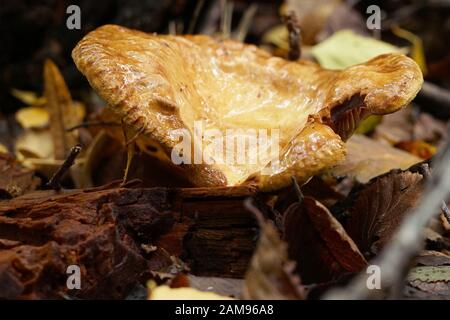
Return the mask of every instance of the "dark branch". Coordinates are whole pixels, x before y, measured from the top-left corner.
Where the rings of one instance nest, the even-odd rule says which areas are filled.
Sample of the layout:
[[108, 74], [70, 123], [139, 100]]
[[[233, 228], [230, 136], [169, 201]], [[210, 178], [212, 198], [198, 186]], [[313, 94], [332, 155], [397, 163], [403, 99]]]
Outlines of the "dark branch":
[[64, 162], [58, 170], [54, 174], [46, 185], [46, 187], [50, 188], [56, 191], [60, 191], [61, 189], [61, 181], [64, 175], [70, 168], [73, 164], [74, 164], [75, 160], [81, 151], [82, 149], [81, 145], [77, 145], [73, 147], [72, 147], [68, 156]]

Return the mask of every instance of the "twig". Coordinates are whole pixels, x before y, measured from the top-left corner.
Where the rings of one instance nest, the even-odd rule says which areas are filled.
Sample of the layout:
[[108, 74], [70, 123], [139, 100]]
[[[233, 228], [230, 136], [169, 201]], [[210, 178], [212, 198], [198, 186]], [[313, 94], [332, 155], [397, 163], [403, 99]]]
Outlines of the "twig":
[[120, 126], [121, 124], [116, 122], [98, 121], [86, 121], [74, 126], [67, 129], [66, 128], [66, 132], [68, 132], [81, 128], [85, 128], [91, 126]]
[[298, 60], [301, 56], [301, 32], [298, 21], [296, 15], [294, 11], [290, 11], [290, 12], [283, 16], [283, 21], [287, 28], [289, 33], [289, 49], [288, 58], [293, 61]]
[[61, 181], [64, 175], [71, 167], [74, 164], [75, 160], [81, 151], [82, 149], [81, 145], [77, 145], [71, 148], [68, 156], [64, 162], [51, 178], [46, 185], [46, 187], [48, 187], [56, 191], [60, 191], [61, 189]]
[[239, 41], [244, 41], [246, 37], [253, 18], [256, 13], [258, 6], [254, 3], [246, 9], [244, 14], [239, 23], [236, 34], [235, 39]]
[[[450, 223], [450, 211], [447, 206], [445, 201], [443, 200], [441, 200], [441, 210], [448, 222]], [[429, 169], [429, 166], [421, 166], [425, 169], [421, 169], [420, 172], [426, 179], [430, 179], [431, 177], [431, 173]]]
[[302, 193], [299, 185], [297, 179], [293, 176], [292, 175], [291, 179], [293, 183], [294, 189], [298, 198], [298, 200], [300, 203], [303, 202], [304, 197]]
[[226, 0], [222, 0], [220, 1], [221, 9], [221, 31], [222, 37], [227, 40], [230, 36], [231, 31], [232, 17], [234, 5], [233, 2], [229, 2]]
[[197, 3], [193, 13], [193, 15], [190, 21], [188, 29], [188, 34], [193, 34], [195, 30], [195, 27], [197, 23], [202, 7], [203, 8], [205, 1], [206, 0], [199, 0]]
[[[372, 265], [378, 265], [381, 271], [382, 289], [391, 288], [403, 281], [402, 277], [409, 266], [409, 264], [423, 246], [423, 229], [429, 223], [430, 219], [438, 214], [442, 206], [442, 199], [446, 199], [450, 192], [450, 140], [445, 147], [443, 155], [435, 168], [426, 188], [419, 204], [408, 216], [402, 223], [398, 231], [390, 242], [378, 257], [373, 261]], [[366, 299], [374, 296], [378, 290], [369, 290], [367, 283], [367, 274], [361, 273], [345, 288], [332, 290], [325, 295], [323, 299]]]
[[176, 21], [172, 20], [170, 22], [169, 20], [168, 29], [168, 33], [171, 35], [176, 35], [177, 33], [177, 26]]
[[419, 93], [419, 97], [426, 99], [438, 105], [442, 106], [442, 108], [446, 109], [450, 109], [450, 91], [446, 89], [429, 82], [425, 81], [420, 92]]

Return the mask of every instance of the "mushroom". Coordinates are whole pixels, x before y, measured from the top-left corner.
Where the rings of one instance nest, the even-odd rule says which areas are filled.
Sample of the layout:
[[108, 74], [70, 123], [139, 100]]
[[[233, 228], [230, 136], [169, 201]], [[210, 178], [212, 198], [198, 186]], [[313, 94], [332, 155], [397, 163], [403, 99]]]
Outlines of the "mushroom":
[[[121, 120], [127, 128], [139, 136], [137, 143], [141, 146], [151, 145], [160, 159], [170, 163], [180, 143], [180, 131], [191, 133], [189, 151], [198, 149], [199, 145], [210, 145], [201, 150], [201, 157], [209, 161], [185, 161], [177, 166], [195, 186], [229, 186], [252, 182], [264, 191], [278, 189], [290, 184], [292, 175], [299, 181], [305, 181], [315, 174], [336, 164], [345, 157], [345, 142], [361, 120], [372, 114], [382, 115], [394, 112], [407, 105], [421, 89], [423, 77], [418, 65], [411, 59], [401, 54], [384, 54], [364, 63], [341, 71], [327, 70], [310, 61], [289, 61], [272, 55], [254, 46], [231, 40], [216, 39], [205, 35], [187, 35], [181, 36], [149, 34], [113, 25], [105, 25], [86, 35], [73, 50], [72, 55], [77, 67], [87, 78], [92, 86], [107, 102], [111, 111]], [[245, 139], [250, 132], [277, 132], [277, 156], [247, 142], [242, 152], [258, 161], [239, 163], [223, 160], [223, 156], [210, 146], [214, 138], [198, 134], [194, 124], [200, 121], [204, 132], [225, 132], [234, 128], [232, 138], [239, 138], [239, 131]]]

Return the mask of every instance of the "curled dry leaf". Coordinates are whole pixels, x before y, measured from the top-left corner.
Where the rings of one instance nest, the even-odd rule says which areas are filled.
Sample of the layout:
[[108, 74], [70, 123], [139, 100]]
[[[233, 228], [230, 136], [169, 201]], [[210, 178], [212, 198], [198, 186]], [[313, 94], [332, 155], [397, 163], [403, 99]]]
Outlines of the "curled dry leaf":
[[362, 135], [354, 135], [346, 142], [347, 150], [347, 154], [346, 159], [331, 170], [332, 174], [339, 177], [344, 176], [354, 177], [359, 182], [366, 183], [371, 179], [387, 172], [393, 169], [406, 169], [422, 161], [422, 159], [406, 152], [374, 140]]
[[342, 226], [323, 205], [311, 197], [307, 196], [302, 201], [292, 204], [285, 213], [284, 218], [284, 240], [288, 243], [289, 249], [289, 257], [296, 261], [300, 275], [305, 283], [324, 282], [335, 278], [346, 273], [357, 273], [366, 267], [367, 263], [365, 259], [354, 242], [347, 234]]
[[378, 253], [383, 246], [389, 241], [410, 209], [414, 207], [423, 190], [423, 177], [419, 172], [402, 171], [396, 170], [374, 179], [366, 185], [360, 190], [350, 195], [354, 200], [353, 205], [348, 209], [350, 216], [345, 226], [347, 231], [351, 238], [355, 241], [362, 253], [368, 256], [371, 256]]
[[262, 300], [267, 300], [304, 299], [304, 289], [300, 282], [300, 278], [294, 274], [295, 262], [288, 260], [288, 250], [287, 245], [280, 237], [274, 225], [269, 221], [265, 221], [261, 213], [256, 212], [260, 227], [260, 234], [257, 246], [246, 273], [243, 294], [243, 299]]
[[[107, 101], [112, 111], [144, 141], [158, 145], [169, 162], [173, 150], [177, 154], [180, 142], [180, 130], [190, 135], [186, 154], [202, 145], [202, 164], [194, 164], [184, 157], [181, 168], [195, 186], [236, 185], [250, 180], [257, 183], [261, 189], [276, 189], [289, 185], [291, 175], [303, 182], [319, 171], [331, 166], [344, 158], [345, 150], [342, 140], [347, 139], [360, 121], [369, 115], [395, 112], [410, 102], [418, 92], [423, 81], [421, 71], [414, 61], [401, 54], [382, 55], [365, 63], [342, 71], [325, 70], [313, 63], [302, 61], [288, 61], [275, 57], [253, 46], [230, 40], [220, 40], [200, 35], [179, 36], [147, 34], [112, 25], [106, 25], [88, 34], [74, 49], [72, 55], [77, 66], [97, 92]], [[224, 136], [229, 128], [244, 129], [230, 137], [250, 140], [248, 130], [266, 129], [271, 137], [274, 129], [280, 129], [278, 143], [271, 140], [261, 148], [247, 142], [243, 153], [245, 158], [257, 157], [257, 164], [243, 164], [227, 161], [211, 146], [218, 131]], [[195, 130], [195, 121], [201, 121], [204, 137]], [[266, 151], [277, 145], [280, 151], [276, 156]], [[279, 166], [271, 166], [275, 160], [280, 160]]]

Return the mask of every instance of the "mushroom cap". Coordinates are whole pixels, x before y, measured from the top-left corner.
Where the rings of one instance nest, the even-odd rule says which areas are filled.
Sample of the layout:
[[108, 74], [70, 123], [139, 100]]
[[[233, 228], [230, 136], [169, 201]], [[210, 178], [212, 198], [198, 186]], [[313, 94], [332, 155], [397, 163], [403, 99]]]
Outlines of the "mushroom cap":
[[[257, 183], [263, 189], [276, 189], [289, 184], [292, 175], [303, 181], [342, 160], [346, 154], [344, 141], [351, 135], [360, 120], [371, 114], [388, 114], [408, 105], [420, 89], [423, 79], [421, 71], [414, 61], [401, 54], [381, 55], [365, 63], [340, 71], [327, 70], [314, 63], [305, 61], [290, 61], [274, 56], [254, 46], [235, 41], [217, 39], [203, 35], [189, 35], [181, 36], [149, 34], [113, 25], [105, 25], [86, 35], [73, 50], [72, 55], [77, 66], [100, 96], [106, 100], [110, 109], [129, 129], [142, 134], [140, 141], [158, 146], [160, 157], [169, 162], [172, 152], [180, 143], [180, 129], [192, 134], [192, 150], [202, 145], [203, 149], [214, 140], [212, 136], [196, 135], [195, 123], [201, 121], [203, 133], [216, 130], [228, 136], [227, 130], [233, 131], [231, 138], [244, 137], [254, 131], [267, 130], [268, 134], [277, 130], [279, 135], [277, 160], [263, 150], [248, 143], [245, 147], [245, 158], [257, 155], [257, 163], [240, 163], [225, 161], [215, 152], [208, 150], [204, 154], [212, 160], [196, 164], [182, 164], [181, 167], [189, 179], [197, 186], [236, 185], [251, 180]], [[277, 161], [277, 166], [270, 165]]]

